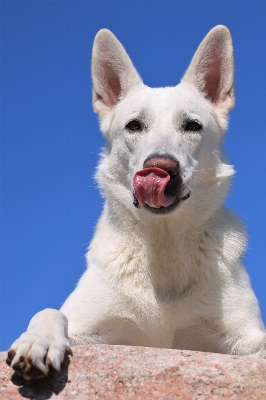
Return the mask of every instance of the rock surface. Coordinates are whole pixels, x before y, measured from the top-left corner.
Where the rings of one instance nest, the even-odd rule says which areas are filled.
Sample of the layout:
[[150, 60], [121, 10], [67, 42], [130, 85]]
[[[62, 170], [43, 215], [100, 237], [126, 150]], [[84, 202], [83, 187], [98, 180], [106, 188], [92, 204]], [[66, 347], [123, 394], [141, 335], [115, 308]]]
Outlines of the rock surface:
[[61, 372], [52, 377], [36, 381], [26, 381], [11, 370], [5, 363], [6, 353], [0, 353], [0, 399], [34, 399], [38, 400], [53, 399], [71, 399], [75, 400], [114, 399], [152, 399], [181, 399], [237, 399], [262, 400], [266, 399], [266, 360], [259, 360], [254, 358], [231, 356], [218, 354], [150, 348], [101, 345], [73, 347], [73, 356], [66, 357]]

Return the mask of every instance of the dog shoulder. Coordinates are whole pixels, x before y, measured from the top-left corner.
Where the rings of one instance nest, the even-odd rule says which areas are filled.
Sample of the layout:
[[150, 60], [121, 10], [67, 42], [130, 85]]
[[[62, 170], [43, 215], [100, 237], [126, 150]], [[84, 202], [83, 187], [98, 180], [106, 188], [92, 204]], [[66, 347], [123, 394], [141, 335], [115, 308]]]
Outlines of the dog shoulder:
[[233, 268], [238, 268], [239, 265], [242, 265], [241, 260], [247, 245], [247, 237], [246, 228], [242, 220], [231, 210], [226, 207], [219, 209], [208, 222], [204, 228], [200, 239], [206, 244], [206, 242], [210, 242], [222, 262], [223, 265], [230, 269]]

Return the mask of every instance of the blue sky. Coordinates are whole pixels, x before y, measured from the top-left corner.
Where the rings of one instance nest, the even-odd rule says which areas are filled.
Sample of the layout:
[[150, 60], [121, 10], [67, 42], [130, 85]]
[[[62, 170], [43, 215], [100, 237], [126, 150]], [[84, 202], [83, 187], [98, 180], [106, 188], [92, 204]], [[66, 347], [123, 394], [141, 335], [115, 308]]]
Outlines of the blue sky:
[[1, 1], [1, 238], [0, 350], [5, 350], [25, 330], [30, 319], [37, 311], [47, 307], [59, 308], [74, 287], [85, 268], [85, 253], [104, 203], [92, 178], [100, 149], [105, 144], [98, 127], [97, 118], [91, 107], [91, 91], [90, 64], [92, 41], [100, 28], [109, 28], [122, 42], [145, 83], [150, 86], [172, 86], [178, 83], [200, 42], [210, 29], [217, 24], [225, 24], [232, 33], [235, 49], [236, 73], [235, 81], [236, 107], [231, 113], [225, 146], [230, 162], [234, 164], [237, 171], [226, 203], [244, 219], [249, 233], [249, 242], [245, 262], [266, 323], [266, 237], [264, 229], [266, 222], [266, 139], [265, 118], [266, 112], [266, 50], [266, 1], [218, 1], [125, 1], [37, 1]]

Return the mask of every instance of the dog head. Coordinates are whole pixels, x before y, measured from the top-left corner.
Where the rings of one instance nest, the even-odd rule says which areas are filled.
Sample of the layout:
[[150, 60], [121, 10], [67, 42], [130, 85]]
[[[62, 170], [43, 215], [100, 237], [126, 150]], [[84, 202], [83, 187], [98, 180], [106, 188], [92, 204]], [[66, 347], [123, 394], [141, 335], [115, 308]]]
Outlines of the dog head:
[[100, 119], [101, 128], [108, 141], [107, 147], [98, 168], [97, 177], [107, 199], [114, 204], [122, 203], [129, 208], [137, 207], [150, 213], [168, 215], [193, 200], [199, 202], [197, 186], [203, 185], [206, 189], [232, 174], [232, 168], [223, 162], [220, 148], [222, 135], [226, 128], [228, 111], [234, 107], [233, 75], [234, 71], [232, 40], [228, 29], [223, 26], [217, 26], [210, 31], [198, 48], [180, 84], [174, 87], [152, 88], [145, 86], [122, 45], [109, 30], [101, 30], [96, 36], [93, 48], [92, 63], [93, 95], [93, 106]]

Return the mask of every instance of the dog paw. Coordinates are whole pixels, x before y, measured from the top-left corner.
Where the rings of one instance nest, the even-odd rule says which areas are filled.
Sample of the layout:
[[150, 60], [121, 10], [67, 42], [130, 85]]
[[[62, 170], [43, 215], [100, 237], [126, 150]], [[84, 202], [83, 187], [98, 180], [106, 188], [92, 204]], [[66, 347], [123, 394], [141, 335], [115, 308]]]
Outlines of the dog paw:
[[34, 332], [25, 332], [20, 338], [15, 341], [8, 352], [6, 363], [10, 366], [18, 373], [28, 380], [41, 378], [60, 370], [60, 367], [65, 355], [65, 351], [72, 355], [67, 339], [61, 337], [57, 338], [53, 336], [42, 335]]

